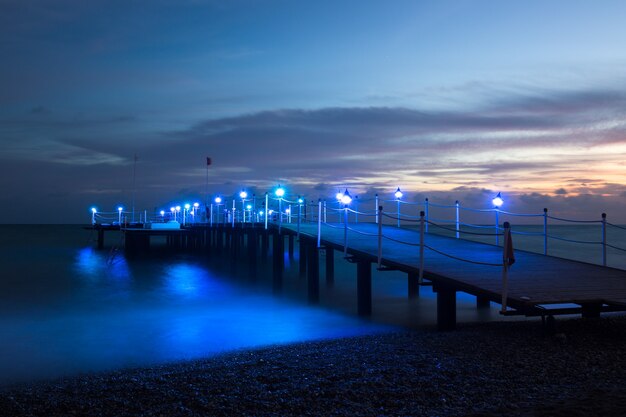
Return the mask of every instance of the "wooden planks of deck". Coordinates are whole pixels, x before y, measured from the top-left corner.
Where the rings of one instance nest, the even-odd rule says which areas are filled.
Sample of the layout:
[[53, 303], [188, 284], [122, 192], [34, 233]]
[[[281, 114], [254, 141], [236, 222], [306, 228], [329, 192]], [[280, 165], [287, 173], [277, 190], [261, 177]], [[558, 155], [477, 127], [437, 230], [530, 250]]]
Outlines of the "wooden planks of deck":
[[[592, 310], [603, 311], [626, 310], [626, 271], [587, 263], [516, 250], [516, 263], [509, 269], [507, 305], [513, 309], [509, 314], [525, 314], [529, 315], [552, 314], [544, 309], [549, 305], [566, 304], [578, 304], [581, 312], [593, 305]], [[501, 304], [503, 291], [502, 266], [488, 266], [483, 263], [502, 265], [502, 248], [497, 246], [430, 234], [425, 234], [425, 244], [446, 254], [472, 262], [465, 262], [447, 257], [426, 248], [424, 256], [424, 277], [431, 281], [436, 290], [443, 287], [456, 291], [462, 291]], [[383, 235], [392, 239], [383, 238], [382, 265], [410, 273], [416, 273], [419, 269], [419, 232], [390, 226], [383, 226]], [[349, 224], [347, 253], [354, 256], [363, 257], [376, 263], [378, 250], [377, 225], [369, 223]], [[345, 230], [342, 224], [322, 225], [321, 243], [343, 250]], [[302, 224], [299, 232], [312, 238], [317, 237], [317, 224]], [[294, 224], [283, 224], [283, 227], [294, 232], [298, 226]], [[577, 311], [570, 308], [567, 312]]]

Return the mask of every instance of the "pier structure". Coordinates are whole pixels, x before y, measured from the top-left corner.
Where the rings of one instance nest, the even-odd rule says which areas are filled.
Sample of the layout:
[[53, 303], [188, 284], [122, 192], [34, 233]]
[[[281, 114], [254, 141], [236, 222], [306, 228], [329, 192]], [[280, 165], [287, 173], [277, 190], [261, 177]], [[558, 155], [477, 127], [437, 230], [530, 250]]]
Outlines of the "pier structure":
[[[293, 258], [295, 243], [299, 245], [299, 274], [307, 279], [307, 297], [310, 303], [319, 303], [320, 283], [320, 250], [325, 252], [325, 277], [327, 286], [333, 284], [335, 252], [356, 266], [356, 284], [357, 314], [366, 316], [372, 313], [372, 268], [382, 271], [394, 270], [407, 273], [407, 297], [418, 297], [421, 286], [431, 286], [437, 295], [437, 325], [440, 330], [454, 330], [456, 323], [456, 292], [464, 292], [475, 296], [478, 308], [488, 307], [492, 302], [501, 305], [501, 314], [549, 317], [560, 314], [580, 314], [584, 317], [597, 317], [603, 312], [626, 311], [626, 271], [609, 267], [547, 256], [547, 242], [542, 254], [512, 249], [512, 240], [514, 235], [509, 222], [497, 223], [493, 226], [476, 226], [479, 231], [467, 231], [469, 224], [460, 222], [460, 203], [448, 207], [424, 201], [416, 215], [408, 214], [398, 188], [393, 211], [385, 211], [382, 204], [389, 203], [376, 197], [376, 209], [368, 212], [349, 208], [353, 198], [345, 191], [335, 207], [322, 201], [307, 204], [303, 199], [287, 200], [283, 195], [271, 200], [266, 193], [261, 209], [248, 209], [244, 196], [238, 216], [235, 199], [231, 211], [207, 208], [204, 222], [184, 219], [178, 228], [145, 228], [138, 224], [102, 224], [95, 221], [92, 226], [98, 233], [98, 247], [102, 246], [104, 231], [119, 230], [124, 233], [125, 250], [128, 255], [139, 255], [150, 252], [152, 236], [165, 236], [167, 246], [175, 250], [194, 251], [247, 262], [250, 277], [254, 278], [259, 268], [268, 267], [266, 260], [271, 256], [272, 284], [275, 291], [282, 289], [285, 254]], [[456, 215], [447, 224], [427, 216], [433, 207], [454, 209]], [[606, 242], [606, 226], [613, 226], [602, 215], [603, 261], [606, 265], [606, 247], [623, 250]], [[500, 220], [517, 215], [497, 208], [478, 212], [494, 213]], [[460, 238], [465, 234], [482, 237], [491, 242], [477, 242]], [[543, 214], [516, 216], [542, 217], [545, 226], [549, 217], [545, 209]], [[179, 210], [171, 213], [180, 221]], [[167, 223], [161, 212], [161, 223]]]

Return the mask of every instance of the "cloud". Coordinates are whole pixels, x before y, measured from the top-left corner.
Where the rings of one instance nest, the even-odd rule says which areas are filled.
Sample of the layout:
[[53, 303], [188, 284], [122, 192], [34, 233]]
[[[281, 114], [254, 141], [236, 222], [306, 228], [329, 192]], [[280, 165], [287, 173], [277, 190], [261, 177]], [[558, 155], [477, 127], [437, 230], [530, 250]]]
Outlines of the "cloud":
[[[20, 140], [3, 144], [5, 154], [17, 160], [45, 161], [53, 171], [53, 164], [75, 167], [77, 173], [88, 169], [103, 173], [116, 183], [128, 183], [133, 154], [139, 154], [138, 181], [154, 200], [203, 194], [206, 186], [205, 156], [214, 160], [209, 172], [209, 190], [227, 194], [244, 187], [255, 187], [261, 193], [280, 182], [310, 198], [332, 195], [338, 187], [348, 187], [357, 193], [392, 192], [398, 184], [412, 196], [430, 195], [443, 200], [461, 200], [464, 204], [481, 205], [497, 190], [513, 195], [517, 206], [530, 209], [550, 205], [576, 214], [584, 214], [568, 204], [588, 204], [594, 212], [616, 206], [615, 201], [623, 202], [625, 177], [626, 128], [618, 115], [625, 113], [624, 94], [588, 91], [565, 93], [544, 91], [540, 93], [495, 99], [474, 109], [429, 112], [417, 109], [397, 107], [334, 107], [315, 109], [280, 109], [205, 120], [175, 131], [155, 130], [153, 120], [121, 115], [104, 116], [49, 114], [39, 120], [39, 109], [31, 118], [0, 120], [0, 130]], [[105, 195], [113, 188], [103, 177], [76, 187]]]

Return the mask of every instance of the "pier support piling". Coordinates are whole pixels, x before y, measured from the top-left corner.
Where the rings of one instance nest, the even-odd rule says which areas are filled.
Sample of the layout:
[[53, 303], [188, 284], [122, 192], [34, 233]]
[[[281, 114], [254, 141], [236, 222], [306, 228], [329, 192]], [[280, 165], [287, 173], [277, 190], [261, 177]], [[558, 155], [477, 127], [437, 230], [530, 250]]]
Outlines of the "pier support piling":
[[104, 248], [104, 230], [102, 229], [98, 229], [97, 234], [97, 248], [100, 250]]
[[454, 330], [456, 326], [456, 290], [447, 286], [436, 286], [432, 288], [437, 294], [437, 327], [439, 331], [447, 331]]
[[476, 304], [478, 309], [485, 309], [490, 307], [490, 301], [488, 298], [479, 295], [479, 296], [476, 297]]
[[316, 245], [307, 245], [307, 256], [308, 260], [307, 265], [307, 277], [308, 295], [308, 299], [309, 303], [315, 304], [319, 303], [319, 250]]
[[273, 288], [274, 292], [280, 292], [282, 289], [282, 282], [284, 266], [284, 236], [278, 233], [274, 233], [272, 237], [273, 245], [273, 252], [272, 256], [273, 262]]
[[407, 275], [408, 285], [408, 297], [412, 299], [412, 298], [416, 298], [419, 296], [420, 290], [419, 281], [419, 277], [418, 273], [409, 272]]
[[326, 260], [325, 265], [325, 269], [326, 285], [330, 287], [334, 285], [334, 250], [331, 246], [326, 246], [325, 250]]
[[299, 276], [302, 277], [306, 276], [307, 266], [308, 251], [307, 249], [309, 245], [305, 239], [301, 237], [299, 240]]
[[248, 257], [249, 277], [251, 280], [255, 280], [257, 276], [257, 244], [258, 240], [257, 237], [257, 233], [252, 229], [248, 231], [247, 246]]
[[602, 307], [602, 303], [587, 303], [581, 305], [582, 315], [583, 318], [599, 318], [601, 313]]
[[371, 271], [371, 262], [366, 260], [361, 259], [357, 261], [357, 309], [358, 315], [363, 316], [371, 315], [372, 309], [372, 294]]

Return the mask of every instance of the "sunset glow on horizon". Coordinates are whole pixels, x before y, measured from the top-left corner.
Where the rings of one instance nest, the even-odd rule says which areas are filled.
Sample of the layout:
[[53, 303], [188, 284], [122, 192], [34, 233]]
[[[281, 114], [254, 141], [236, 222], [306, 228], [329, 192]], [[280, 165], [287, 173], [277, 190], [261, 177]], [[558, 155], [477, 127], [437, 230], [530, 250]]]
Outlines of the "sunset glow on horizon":
[[[135, 167], [137, 207], [151, 209], [173, 199], [205, 201], [205, 193], [236, 196], [243, 187], [258, 196], [280, 184], [309, 199], [332, 198], [339, 187], [360, 194], [388, 193], [391, 197], [399, 184], [410, 200], [430, 195], [447, 202], [458, 200], [489, 205], [486, 196], [500, 191], [510, 196], [516, 211], [540, 211], [547, 206], [566, 216], [595, 218], [605, 211], [613, 221], [626, 222], [626, 51], [625, 3], [614, 1], [595, 3], [561, 1], [512, 3], [495, 1], [377, 2], [202, 1], [114, 2], [0, 0], [0, 48], [5, 64], [0, 69], [0, 123], [3, 193], [0, 204], [7, 208], [22, 200], [25, 205], [7, 222], [85, 222], [85, 207], [130, 205]], [[207, 181], [206, 156], [212, 159]]]

